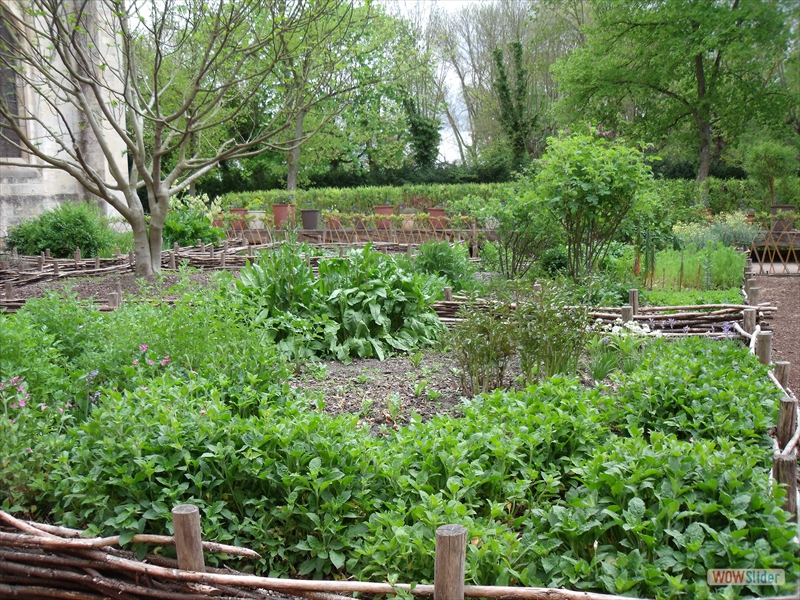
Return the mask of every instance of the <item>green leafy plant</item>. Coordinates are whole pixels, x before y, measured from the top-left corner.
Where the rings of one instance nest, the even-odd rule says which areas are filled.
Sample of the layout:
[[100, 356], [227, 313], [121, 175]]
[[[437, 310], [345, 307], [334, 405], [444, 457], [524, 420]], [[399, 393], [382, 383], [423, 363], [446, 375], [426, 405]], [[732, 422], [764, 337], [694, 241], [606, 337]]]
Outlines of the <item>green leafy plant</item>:
[[447, 242], [440, 242], [430, 241], [422, 244], [414, 258], [413, 267], [416, 271], [444, 277], [455, 293], [475, 288], [476, 282], [474, 275], [475, 269], [469, 261], [468, 251], [466, 247], [460, 244], [452, 245]]
[[176, 210], [173, 206], [164, 222], [163, 235], [163, 242], [166, 247], [171, 247], [176, 243], [180, 246], [194, 245], [199, 238], [205, 243], [214, 242], [225, 235], [224, 229], [219, 227], [213, 227], [206, 215], [198, 211], [187, 209]]
[[548, 148], [534, 180], [537, 195], [542, 198], [550, 212], [562, 226], [567, 243], [569, 274], [576, 280], [585, 273], [591, 272], [603, 257], [618, 228], [641, 194], [652, 181], [652, 173], [641, 152], [620, 143], [612, 143], [600, 136], [575, 134], [568, 137], [548, 139]]
[[17, 247], [20, 253], [28, 255], [37, 255], [50, 248], [51, 256], [58, 258], [71, 258], [75, 249], [80, 248], [83, 257], [92, 257], [104, 252], [109, 252], [114, 248], [116, 234], [109, 226], [105, 217], [98, 208], [87, 202], [75, 203], [67, 202], [32, 219], [23, 222], [11, 228], [6, 241], [6, 246], [10, 248]]

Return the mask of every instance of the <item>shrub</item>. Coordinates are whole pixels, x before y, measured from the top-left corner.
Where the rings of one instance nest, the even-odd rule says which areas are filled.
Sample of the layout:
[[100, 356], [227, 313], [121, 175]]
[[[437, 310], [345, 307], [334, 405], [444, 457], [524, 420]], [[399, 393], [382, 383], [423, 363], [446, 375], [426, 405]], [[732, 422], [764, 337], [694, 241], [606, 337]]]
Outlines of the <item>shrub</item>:
[[544, 199], [545, 205], [563, 228], [568, 252], [569, 274], [576, 280], [585, 273], [590, 272], [603, 257], [620, 224], [633, 207], [640, 194], [652, 180], [652, 173], [638, 150], [616, 143], [610, 143], [601, 137], [577, 134], [562, 138], [550, 138], [548, 148], [534, 181], [537, 195]]
[[451, 245], [447, 242], [439, 242], [431, 241], [421, 245], [412, 263], [413, 268], [418, 272], [444, 277], [447, 281], [447, 285], [451, 286], [454, 292], [473, 289], [475, 285], [475, 267], [470, 263], [467, 247], [460, 244]]
[[699, 248], [704, 248], [709, 241], [714, 244], [722, 243], [728, 246], [749, 249], [758, 234], [758, 228], [754, 225], [747, 222], [744, 213], [728, 213], [715, 216], [709, 223], [701, 223], [681, 224], [674, 227], [674, 235], [685, 245], [692, 244]]
[[99, 209], [87, 202], [81, 203], [65, 203], [32, 219], [19, 224], [11, 228], [6, 242], [7, 247], [17, 247], [19, 252], [28, 255], [37, 255], [49, 248], [52, 256], [58, 258], [71, 258], [75, 249], [80, 248], [83, 257], [92, 257], [112, 250], [115, 240], [115, 232], [109, 227], [105, 216], [100, 213]]
[[175, 210], [171, 209], [166, 218], [163, 229], [163, 243], [165, 248], [170, 248], [176, 243], [180, 246], [187, 246], [194, 245], [199, 238], [205, 243], [215, 242], [219, 238], [225, 235], [224, 228], [212, 227], [211, 223], [205, 214], [196, 210], [186, 209]]

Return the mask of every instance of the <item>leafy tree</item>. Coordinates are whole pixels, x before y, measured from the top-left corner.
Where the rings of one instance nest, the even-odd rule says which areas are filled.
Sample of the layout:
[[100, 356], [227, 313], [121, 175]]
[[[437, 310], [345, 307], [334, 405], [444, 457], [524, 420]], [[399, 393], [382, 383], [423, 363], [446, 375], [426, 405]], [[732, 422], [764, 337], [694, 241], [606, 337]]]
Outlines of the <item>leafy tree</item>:
[[529, 117], [527, 108], [528, 90], [527, 75], [523, 66], [522, 56], [523, 52], [521, 42], [515, 41], [509, 44], [512, 55], [515, 79], [513, 93], [512, 91], [503, 61], [503, 51], [499, 48], [495, 48], [493, 56], [497, 70], [497, 77], [493, 83], [499, 99], [500, 109], [500, 121], [511, 148], [513, 162], [515, 167], [519, 167], [522, 163], [527, 154], [528, 138], [536, 123], [538, 116]]
[[[125, 4], [120, 0], [30, 0], [22, 4], [27, 13], [2, 12], [11, 43], [0, 48], [0, 64], [11, 67], [43, 108], [39, 113], [14, 108], [0, 97], [0, 117], [7, 122], [0, 133], [40, 161], [29, 166], [59, 169], [71, 174], [91, 193], [106, 201], [132, 225], [138, 275], [148, 276], [159, 270], [163, 227], [171, 198], [222, 162], [245, 158], [272, 149], [285, 152], [294, 146], [293, 126], [298, 115], [308, 112], [338, 91], [339, 81], [313, 96], [298, 96], [287, 89], [284, 76], [303, 49], [303, 33], [324, 26], [327, 33], [325, 39], [313, 38], [328, 47], [336, 47], [345, 28], [328, 26], [336, 17], [344, 24], [356, 6], [346, 0], [317, 0], [296, 3], [279, 0], [138, 0]], [[34, 134], [40, 130], [61, 145], [56, 157], [43, 153]], [[102, 165], [84, 151], [84, 137], [100, 150]], [[145, 189], [150, 211], [149, 223], [137, 191]], [[57, 116], [61, 127], [53, 127], [40, 115], [47, 111]], [[75, 110], [83, 123], [77, 130], [70, 123]]]
[[652, 172], [640, 151], [597, 135], [575, 134], [568, 137], [551, 138], [540, 169], [535, 178], [536, 189], [549, 211], [563, 228], [567, 244], [569, 274], [576, 280], [591, 270], [603, 259], [614, 236], [627, 214], [634, 206], [640, 194], [652, 180]]
[[714, 137], [736, 134], [752, 117], [779, 118], [786, 114], [786, 93], [777, 83], [776, 67], [785, 57], [787, 34], [784, 17], [791, 3], [787, 0], [716, 0], [712, 1], [668, 0], [645, 2], [638, 0], [594, 0], [594, 23], [586, 29], [586, 45], [558, 64], [557, 78], [566, 95], [565, 109], [596, 117], [608, 126], [614, 124], [630, 132], [656, 138], [672, 133], [685, 124], [691, 126], [698, 151], [697, 181], [702, 181], [708, 176]]
[[441, 139], [440, 128], [441, 124], [439, 119], [435, 117], [426, 117], [420, 111], [417, 104], [413, 98], [407, 97], [402, 100], [406, 111], [415, 164], [420, 168], [427, 169], [434, 167], [438, 156], [438, 150]]
[[749, 148], [745, 154], [745, 168], [750, 176], [759, 181], [766, 184], [770, 193], [771, 204], [775, 204], [775, 179], [796, 173], [798, 166], [797, 149], [773, 140], [766, 140]]

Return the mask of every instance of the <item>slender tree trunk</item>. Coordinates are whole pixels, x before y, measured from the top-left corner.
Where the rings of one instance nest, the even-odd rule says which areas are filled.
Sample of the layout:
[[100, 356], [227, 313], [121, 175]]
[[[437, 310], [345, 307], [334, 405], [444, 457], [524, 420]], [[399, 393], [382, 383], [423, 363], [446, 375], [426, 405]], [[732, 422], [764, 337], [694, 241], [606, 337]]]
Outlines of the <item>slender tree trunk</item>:
[[137, 276], [146, 277], [151, 278], [154, 273], [152, 268], [150, 239], [148, 235], [148, 228], [143, 214], [139, 215], [135, 215], [130, 221], [132, 228], [134, 238], [135, 260], [136, 264], [135, 271]]
[[297, 144], [290, 152], [287, 158], [288, 165], [287, 184], [287, 191], [291, 192], [297, 190], [297, 183], [299, 168], [300, 153], [301, 147], [299, 141], [303, 134], [303, 123], [305, 115], [305, 111], [300, 111], [297, 116], [295, 128], [295, 140]]
[[698, 170], [696, 180], [697, 183], [702, 183], [708, 176], [711, 159], [711, 125], [709, 121], [698, 118], [697, 122], [698, 126], [699, 140], [699, 157]]

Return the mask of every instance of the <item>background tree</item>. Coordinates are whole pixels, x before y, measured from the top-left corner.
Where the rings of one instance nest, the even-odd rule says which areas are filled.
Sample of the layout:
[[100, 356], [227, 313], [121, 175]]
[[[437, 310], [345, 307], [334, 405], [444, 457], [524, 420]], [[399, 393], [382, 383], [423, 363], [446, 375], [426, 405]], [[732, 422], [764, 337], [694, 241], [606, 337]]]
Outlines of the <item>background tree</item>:
[[798, 168], [797, 149], [774, 140], [764, 140], [748, 148], [745, 154], [744, 166], [750, 176], [767, 186], [769, 191], [771, 204], [775, 205], [775, 182], [777, 178], [796, 174]]
[[594, 0], [593, 23], [586, 27], [586, 44], [558, 64], [557, 79], [566, 95], [564, 108], [569, 112], [590, 116], [633, 135], [654, 139], [678, 132], [684, 124], [692, 132], [697, 150], [697, 181], [703, 181], [708, 175], [715, 140], [733, 136], [754, 116], [770, 119], [786, 114], [785, 95], [778, 85], [775, 66], [785, 58], [787, 34], [784, 18], [790, 5], [789, 0], [719, 0], [712, 2], [688, 0], [661, 0], [645, 3], [635, 0]]
[[511, 149], [513, 166], [518, 169], [523, 163], [528, 151], [528, 140], [537, 120], [537, 115], [529, 116], [528, 111], [528, 88], [527, 75], [523, 66], [522, 57], [523, 51], [520, 41], [515, 41], [508, 44], [512, 56], [515, 79], [513, 93], [503, 61], [503, 52], [499, 47], [494, 50], [493, 55], [497, 71], [494, 87], [499, 98], [500, 112], [500, 121]]
[[[20, 106], [16, 111], [0, 98], [0, 114], [11, 126], [0, 131], [7, 142], [18, 136], [18, 146], [38, 159], [41, 164], [31, 166], [60, 169], [75, 177], [88, 191], [109, 203], [129, 222], [133, 230], [138, 274], [146, 276], [160, 269], [162, 230], [171, 198], [223, 161], [253, 156], [270, 149], [287, 152], [294, 144], [281, 135], [295, 125], [297, 116], [333, 95], [333, 87], [310, 98], [287, 94], [282, 75], [291, 64], [301, 36], [318, 23], [337, 18], [345, 21], [355, 6], [343, 0], [304, 0], [296, 3], [279, 0], [141, 0], [127, 4], [120, 0], [29, 0], [24, 16], [4, 10], [3, 17], [11, 40], [0, 58], [61, 121], [60, 129], [48, 128], [39, 115]], [[79, 137], [89, 135], [100, 149], [111, 172], [107, 178], [82, 151]], [[61, 150], [57, 156], [44, 155], [26, 122], [33, 123], [58, 142]], [[85, 125], [79, 132], [70, 128], [67, 111], [78, 111]], [[127, 168], [123, 167], [110, 139], [122, 140], [128, 160]], [[150, 210], [149, 223], [137, 190], [145, 189]], [[339, 41], [334, 27], [325, 42], [334, 47]]]

